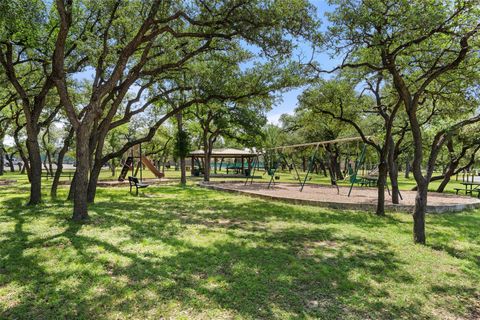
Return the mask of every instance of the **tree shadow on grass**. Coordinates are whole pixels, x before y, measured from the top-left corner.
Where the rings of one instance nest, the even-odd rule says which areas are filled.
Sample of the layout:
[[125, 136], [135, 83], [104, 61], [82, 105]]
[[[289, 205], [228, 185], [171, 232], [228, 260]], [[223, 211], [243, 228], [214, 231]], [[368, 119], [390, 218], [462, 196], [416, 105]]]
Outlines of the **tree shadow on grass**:
[[[171, 198], [136, 201], [128, 197], [120, 201], [100, 201], [92, 207], [92, 221], [84, 226], [68, 221], [69, 208], [54, 216], [47, 226], [62, 227], [60, 231], [48, 236], [42, 236], [31, 226], [53, 216], [47, 207], [19, 208], [18, 198], [6, 202], [8, 209], [5, 215], [14, 225], [13, 231], [2, 233], [0, 266], [5, 272], [0, 278], [0, 287], [9, 285], [21, 288], [16, 302], [1, 308], [0, 317], [11, 318], [158, 318], [162, 316], [174, 316], [179, 311], [188, 311], [187, 317], [241, 316], [247, 318], [341, 318], [345, 317], [366, 318], [386, 318], [413, 317], [421, 314], [421, 302], [394, 305], [387, 301], [388, 293], [375, 283], [387, 282], [408, 283], [413, 281], [386, 243], [352, 235], [340, 235], [334, 225], [348, 223], [363, 228], [374, 228], [395, 222], [380, 218], [378, 224], [366, 215], [303, 210], [292, 206], [268, 203], [258, 200], [237, 202], [227, 200], [217, 203], [208, 198], [197, 200], [195, 191], [191, 193], [190, 201], [181, 202]], [[184, 239], [193, 227], [224, 237], [217, 241], [214, 236], [207, 244]], [[269, 219], [306, 223], [315, 227], [308, 228], [298, 225], [272, 230], [265, 224]], [[153, 251], [144, 250], [143, 243], [147, 240], [154, 241]], [[119, 238], [118, 243], [104, 235]], [[59, 264], [57, 268], [52, 268], [52, 264]], [[87, 228], [93, 232], [82, 232]]]
[[[317, 224], [326, 222], [331, 223], [346, 223], [359, 225], [366, 228], [376, 228], [391, 224], [395, 224], [399, 221], [392, 216], [379, 217], [369, 213], [346, 210], [334, 210], [326, 208], [309, 207], [285, 204], [278, 202], [255, 199], [245, 196], [234, 196], [227, 194], [223, 197], [218, 197], [219, 192], [197, 188], [171, 188], [167, 189], [159, 189], [158, 192], [164, 195], [171, 195], [171, 198], [157, 198], [149, 199], [126, 196], [121, 204], [130, 210], [147, 212], [167, 210], [190, 211], [192, 207], [202, 206], [201, 219], [216, 218], [220, 216], [226, 219], [230, 218], [234, 219], [241, 216], [242, 220], [259, 221], [265, 221], [270, 218], [278, 218], [291, 221], [300, 221]], [[103, 201], [96, 204], [105, 209], [119, 199], [112, 196], [107, 202]], [[240, 203], [230, 201], [234, 197], [241, 199]], [[182, 195], [181, 201], [175, 197], [180, 191]], [[212, 194], [216, 194], [217, 198], [211, 199]]]
[[428, 243], [433, 249], [445, 251], [455, 258], [464, 259], [468, 259], [480, 267], [480, 215], [469, 212], [465, 212], [457, 214], [444, 214], [431, 217], [430, 221], [429, 239]]
[[[91, 265], [104, 271], [100, 278], [84, 269], [76, 277], [80, 279], [80, 284], [72, 288], [56, 285], [71, 274], [63, 272], [50, 274], [43, 269], [36, 258], [23, 258], [22, 250], [15, 246], [8, 250], [8, 256], [21, 259], [7, 259], [6, 264], [23, 265], [25, 269], [19, 270], [23, 275], [19, 276], [16, 270], [12, 280], [29, 286], [33, 291], [20, 303], [4, 311], [2, 316], [15, 318], [72, 316], [89, 317], [103, 315], [104, 310], [114, 313], [120, 311], [126, 314], [135, 314], [137, 307], [148, 308], [158, 303], [168, 304], [174, 301], [181, 303], [181, 308], [207, 310], [213, 306], [219, 309], [232, 311], [236, 314], [251, 318], [273, 318], [280, 312], [292, 316], [341, 316], [345, 314], [372, 315], [372, 310], [355, 309], [340, 301], [352, 295], [382, 297], [387, 293], [350, 279], [350, 272], [374, 272], [379, 275], [384, 268], [390, 273], [397, 272], [396, 261], [381, 243], [372, 244], [376, 251], [338, 252], [330, 247], [325, 249], [326, 255], [302, 253], [298, 251], [302, 244], [313, 242], [320, 238], [333, 238], [328, 229], [311, 233], [290, 231], [283, 235], [276, 235], [271, 245], [251, 246], [234, 243], [215, 242], [210, 247], [200, 247], [184, 243], [176, 255], [155, 261], [121, 249], [107, 242], [77, 234], [79, 227], [73, 223], [71, 227], [56, 238], [65, 237], [78, 254], [75, 258], [75, 263]], [[105, 261], [89, 250], [94, 247], [101, 247], [107, 252], [130, 259], [128, 265], [119, 265], [112, 261]], [[103, 281], [107, 282], [98, 295], [89, 296], [91, 286], [98, 287]], [[16, 234], [21, 234], [17, 242], [31, 248], [23, 231], [16, 229]], [[72, 299], [76, 302], [74, 309], [66, 307], [62, 304]], [[341, 239], [348, 242], [338, 248], [347, 248], [347, 243], [362, 241], [358, 239]], [[384, 304], [378, 303], [375, 308], [388, 309]], [[145, 295], [146, 290], [154, 293], [150, 297]], [[18, 226], [23, 224], [22, 219], [18, 219]], [[278, 239], [289, 239], [285, 243]], [[25, 277], [27, 267], [30, 273]]]

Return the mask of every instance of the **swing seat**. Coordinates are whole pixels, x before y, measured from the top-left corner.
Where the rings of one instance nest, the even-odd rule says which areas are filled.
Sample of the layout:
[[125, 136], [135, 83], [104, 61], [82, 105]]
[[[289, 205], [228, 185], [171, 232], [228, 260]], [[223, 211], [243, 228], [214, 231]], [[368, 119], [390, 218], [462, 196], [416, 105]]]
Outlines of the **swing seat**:
[[350, 176], [350, 183], [353, 184], [362, 184], [364, 181], [365, 180], [361, 178], [357, 178], [357, 176], [355, 174]]

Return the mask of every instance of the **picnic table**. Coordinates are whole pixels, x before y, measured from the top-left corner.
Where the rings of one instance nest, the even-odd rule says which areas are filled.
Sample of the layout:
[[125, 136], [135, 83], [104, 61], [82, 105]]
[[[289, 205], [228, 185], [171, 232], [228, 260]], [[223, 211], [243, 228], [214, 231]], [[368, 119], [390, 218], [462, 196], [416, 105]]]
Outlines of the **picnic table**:
[[360, 184], [363, 186], [373, 187], [377, 186], [378, 181], [378, 177], [374, 176], [362, 176], [361, 179]]
[[[479, 196], [480, 196], [480, 189], [478, 189], [480, 185], [480, 182], [462, 182], [461, 184], [465, 186], [465, 190], [464, 190], [466, 195], [468, 194], [473, 195], [473, 191], [477, 191]], [[457, 192], [458, 194], [458, 189]]]

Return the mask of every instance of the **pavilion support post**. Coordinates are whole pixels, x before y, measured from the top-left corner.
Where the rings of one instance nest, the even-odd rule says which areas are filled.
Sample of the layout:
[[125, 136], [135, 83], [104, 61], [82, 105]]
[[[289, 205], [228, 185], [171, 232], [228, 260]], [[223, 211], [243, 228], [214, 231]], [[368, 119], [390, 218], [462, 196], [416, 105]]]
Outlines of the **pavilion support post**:
[[193, 155], [191, 158], [191, 174], [193, 177], [194, 173], [195, 158]]
[[244, 174], [245, 173], [244, 166], [244, 158], [242, 155], [241, 160], [241, 174]]
[[214, 157], [214, 174], [217, 174], [217, 159], [218, 158]]

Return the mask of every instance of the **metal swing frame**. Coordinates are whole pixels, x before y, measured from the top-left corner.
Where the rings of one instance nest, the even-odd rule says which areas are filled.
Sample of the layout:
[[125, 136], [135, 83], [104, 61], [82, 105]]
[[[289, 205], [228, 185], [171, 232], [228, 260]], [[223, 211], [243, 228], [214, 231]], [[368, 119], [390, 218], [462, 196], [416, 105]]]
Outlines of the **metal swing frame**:
[[[316, 146], [310, 159], [306, 175], [302, 180], [299, 175], [293, 160], [293, 155], [292, 158], [292, 162], [296, 172], [300, 185], [300, 191], [303, 191], [305, 185], [309, 176], [312, 171], [315, 161], [318, 160], [317, 156], [320, 145], [323, 145], [325, 149], [325, 145], [345, 142], [360, 141], [363, 139], [360, 137], [351, 137], [349, 138], [344, 138], [332, 140], [316, 142], [299, 144], [289, 145], [276, 147], [267, 149], [273, 151], [277, 150], [281, 150], [279, 158], [277, 160], [272, 172], [271, 171], [272, 176], [269, 182], [268, 187], [269, 189], [272, 184], [275, 185], [274, 178], [275, 180], [275, 173], [277, 172], [279, 164], [281, 163], [282, 155], [283, 150], [290, 148], [304, 147], [311, 146]], [[288, 164], [288, 160], [284, 162]], [[366, 138], [370, 138], [368, 135]], [[286, 160], [284, 156], [282, 157]]]
[[250, 184], [253, 184], [253, 180], [255, 172], [256, 172], [257, 168], [259, 165], [259, 156], [257, 153], [257, 156], [253, 159], [252, 163], [252, 167], [253, 169], [251, 173], [250, 171], [250, 176], [247, 176], [244, 184], [245, 186], [248, 184], [249, 178], [250, 180]]
[[[282, 148], [282, 151], [278, 152], [278, 157], [276, 163], [273, 167], [273, 171], [272, 171], [270, 180], [267, 188], [270, 188], [272, 184], [275, 185], [275, 175], [279, 167], [282, 162], [282, 158], [288, 168], [289, 167], [290, 167], [287, 157]], [[296, 177], [300, 184], [302, 184], [302, 182], [297, 168], [293, 159], [293, 155], [290, 155], [290, 158], [292, 166], [295, 171]]]
[[309, 163], [308, 167], [307, 172], [303, 180], [303, 182], [301, 182], [300, 192], [304, 191], [303, 190], [309, 175], [313, 168], [314, 163], [317, 158], [318, 148], [319, 150], [319, 144], [317, 144], [311, 157]]

